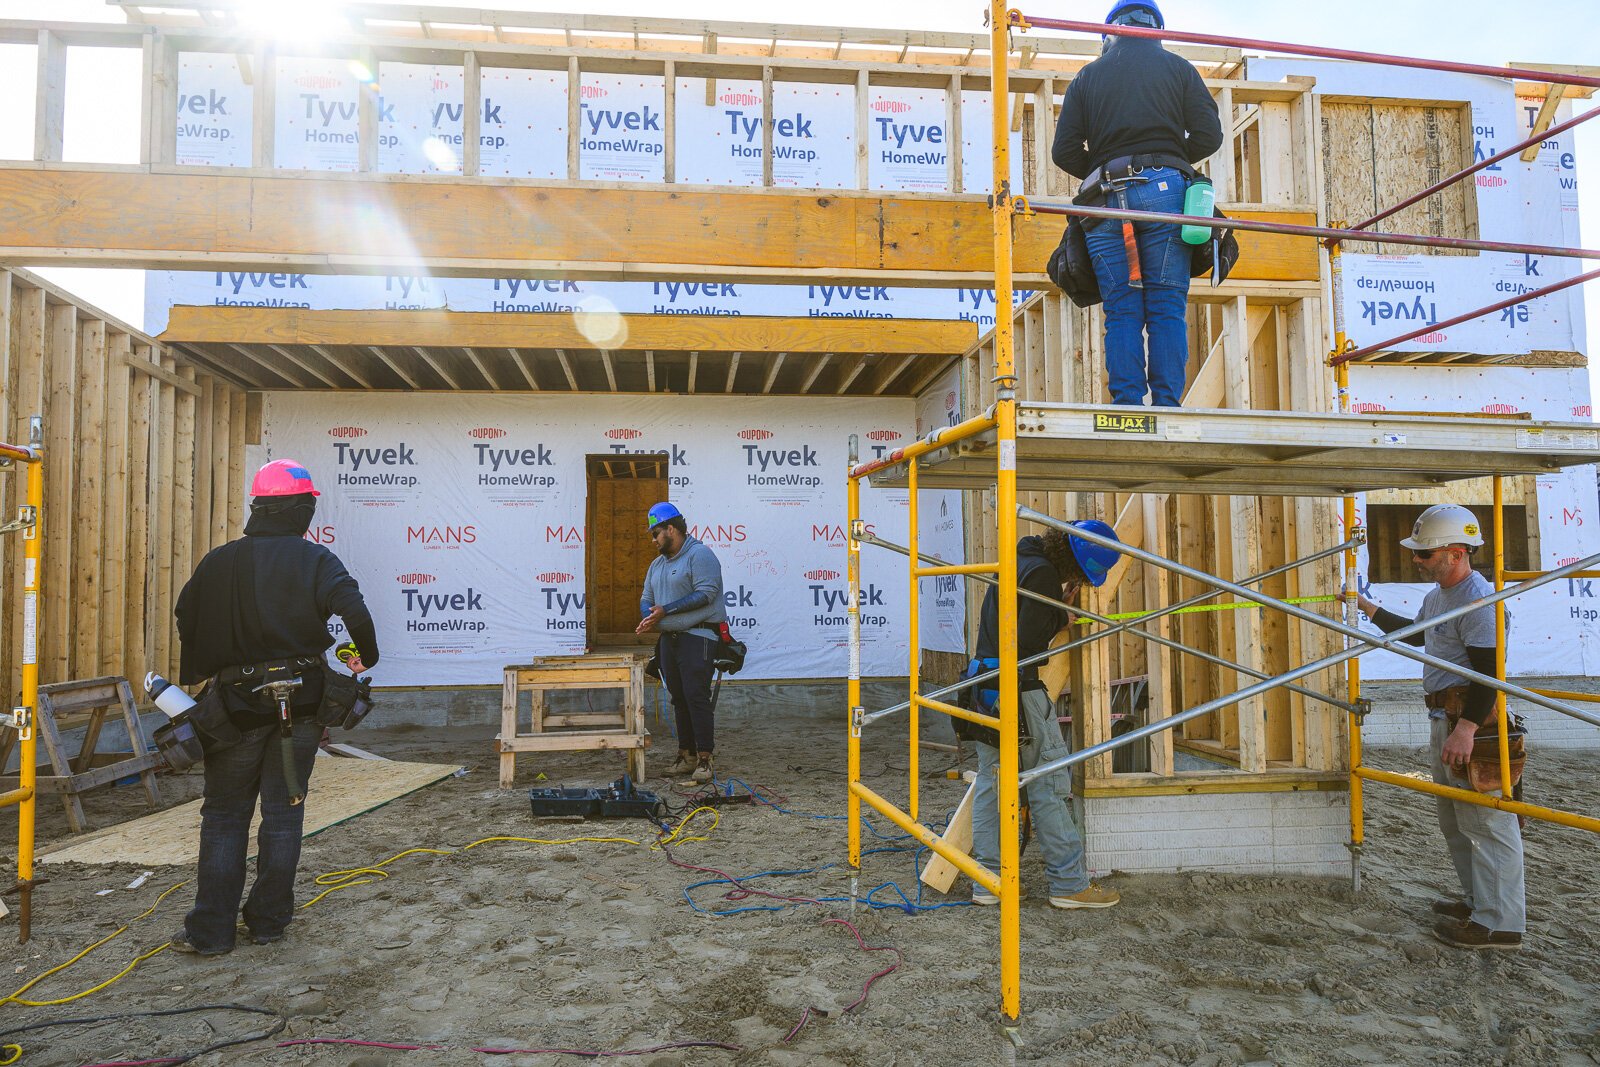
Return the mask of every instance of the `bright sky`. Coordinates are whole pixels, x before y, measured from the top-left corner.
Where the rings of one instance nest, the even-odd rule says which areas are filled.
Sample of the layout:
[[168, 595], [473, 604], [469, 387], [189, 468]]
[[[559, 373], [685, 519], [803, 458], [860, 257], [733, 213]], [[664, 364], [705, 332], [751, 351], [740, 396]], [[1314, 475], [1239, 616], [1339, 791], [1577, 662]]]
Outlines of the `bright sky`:
[[[1594, 0], [1549, 0], [1525, 7], [1494, 0], [1328, 0], [1312, 4], [1267, 0], [1162, 0], [1168, 26], [1177, 29], [1490, 64], [1594, 64], [1600, 60], [1600, 4]], [[75, 50], [69, 70], [67, 157], [80, 160], [131, 161], [136, 160], [138, 53]], [[985, 4], [977, 0], [811, 0], [802, 6], [768, 0], [674, 0], [671, 17], [954, 30], [981, 33]], [[69, 289], [135, 325], [142, 321], [142, 282], [135, 272], [83, 270], [46, 272]], [[1584, 247], [1600, 247], [1600, 121], [1578, 129], [1579, 188]], [[429, 6], [443, 6], [661, 16], [661, 5], [632, 0], [429, 0]], [[0, 0], [0, 18], [119, 22], [122, 12], [97, 0]], [[21, 103], [33, 99], [32, 63], [21, 63], [20, 49], [0, 45], [0, 98]], [[19, 106], [0, 116], [0, 158], [31, 154], [31, 107]], [[1040, 0], [1037, 8], [1025, 0], [1010, 0], [1026, 12], [1095, 22], [1104, 17], [1110, 0]], [[1589, 351], [1600, 363], [1600, 285], [1590, 283], [1586, 293]], [[259, 0], [277, 10], [309, 0]], [[1600, 396], [1600, 366], [1591, 365], [1591, 377]], [[330, 5], [330, 0], [315, 0], [317, 10]]]

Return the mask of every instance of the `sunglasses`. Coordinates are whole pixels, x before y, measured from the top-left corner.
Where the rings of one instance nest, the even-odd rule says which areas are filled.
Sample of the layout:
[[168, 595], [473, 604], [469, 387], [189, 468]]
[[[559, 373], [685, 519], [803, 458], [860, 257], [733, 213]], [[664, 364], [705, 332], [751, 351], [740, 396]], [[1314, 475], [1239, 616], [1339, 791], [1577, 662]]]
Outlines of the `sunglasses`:
[[1418, 550], [1412, 550], [1412, 554], [1416, 559], [1425, 560], [1430, 560], [1435, 554], [1446, 550], [1441, 548]]

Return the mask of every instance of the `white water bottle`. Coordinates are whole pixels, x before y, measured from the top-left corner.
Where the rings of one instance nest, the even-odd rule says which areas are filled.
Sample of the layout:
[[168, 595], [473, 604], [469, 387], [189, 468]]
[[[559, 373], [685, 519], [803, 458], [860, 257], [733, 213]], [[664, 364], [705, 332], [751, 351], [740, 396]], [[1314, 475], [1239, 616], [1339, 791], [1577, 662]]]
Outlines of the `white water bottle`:
[[159, 709], [171, 719], [175, 719], [185, 712], [195, 707], [196, 703], [185, 691], [154, 672], [149, 672], [144, 681], [145, 690]]

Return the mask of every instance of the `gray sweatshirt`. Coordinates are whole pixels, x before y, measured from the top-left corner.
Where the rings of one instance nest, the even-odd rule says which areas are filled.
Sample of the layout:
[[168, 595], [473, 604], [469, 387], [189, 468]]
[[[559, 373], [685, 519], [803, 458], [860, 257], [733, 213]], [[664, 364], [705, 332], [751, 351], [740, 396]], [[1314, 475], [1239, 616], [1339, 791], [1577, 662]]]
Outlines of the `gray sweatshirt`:
[[674, 557], [658, 556], [648, 567], [641, 599], [641, 616], [646, 615], [657, 605], [663, 606], [667, 614], [656, 625], [664, 632], [687, 632], [715, 641], [721, 640], [716, 627], [726, 621], [722, 576], [719, 562], [712, 550], [697, 539], [689, 537]]

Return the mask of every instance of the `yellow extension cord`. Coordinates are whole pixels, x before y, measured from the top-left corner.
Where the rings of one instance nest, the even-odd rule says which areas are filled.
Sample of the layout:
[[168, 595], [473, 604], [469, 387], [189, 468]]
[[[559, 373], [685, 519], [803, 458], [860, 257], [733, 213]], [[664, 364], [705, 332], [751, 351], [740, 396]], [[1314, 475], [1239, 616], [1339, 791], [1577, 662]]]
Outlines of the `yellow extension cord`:
[[[314, 880], [314, 884], [327, 887], [299, 907], [308, 908], [334, 892], [388, 877], [386, 866], [404, 857], [418, 854], [451, 855], [493, 842], [509, 842], [545, 845], [568, 845], [584, 843], [619, 843], [641, 846], [640, 840], [623, 837], [584, 837], [565, 839], [543, 839], [509, 836], [494, 836], [476, 840], [456, 850], [419, 847], [407, 849], [371, 866], [325, 873]], [[90, 945], [66, 961], [37, 976], [0, 1001], [0, 1006], [16, 1004], [28, 1007], [56, 1006], [80, 1000], [108, 988], [128, 975], [141, 963], [168, 949], [171, 942], [165, 942], [138, 956], [113, 977], [71, 996], [50, 1000], [26, 1000], [22, 995], [39, 983], [71, 966], [95, 950], [125, 933], [135, 923], [151, 915], [170, 894], [187, 884], [186, 880], [175, 884], [161, 893], [151, 907], [112, 933]], [[673, 845], [707, 840], [720, 824], [720, 814], [714, 808], [702, 806], [693, 809], [680, 820], [670, 834], [660, 835], [649, 845], [652, 851]], [[712, 816], [711, 825], [699, 836], [682, 836], [692, 820], [703, 812]], [[0, 1067], [16, 1063], [22, 1053], [20, 1045], [3, 1045], [0, 1052], [15, 1049], [10, 1058], [0, 1058]]]

